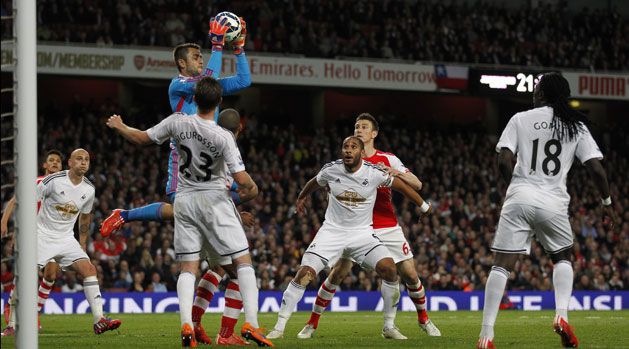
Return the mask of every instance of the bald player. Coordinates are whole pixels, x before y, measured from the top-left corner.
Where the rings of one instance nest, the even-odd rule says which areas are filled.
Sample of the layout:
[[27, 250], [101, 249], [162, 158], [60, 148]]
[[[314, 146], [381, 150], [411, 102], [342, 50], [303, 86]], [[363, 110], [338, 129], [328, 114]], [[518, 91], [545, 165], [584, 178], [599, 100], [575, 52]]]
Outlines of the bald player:
[[[64, 269], [70, 268], [79, 273], [83, 278], [84, 293], [93, 315], [93, 331], [97, 334], [116, 329], [121, 325], [121, 320], [114, 320], [104, 317], [102, 299], [100, 292], [96, 269], [86, 253], [87, 241], [92, 218], [91, 214], [95, 197], [95, 187], [85, 176], [90, 164], [90, 156], [86, 150], [80, 148], [73, 151], [68, 161], [68, 170], [57, 172], [46, 177], [38, 184], [37, 193], [41, 206], [37, 216], [37, 233], [38, 265], [41, 269], [51, 261], [58, 263]], [[73, 228], [78, 218], [79, 224], [79, 242], [74, 237]]]

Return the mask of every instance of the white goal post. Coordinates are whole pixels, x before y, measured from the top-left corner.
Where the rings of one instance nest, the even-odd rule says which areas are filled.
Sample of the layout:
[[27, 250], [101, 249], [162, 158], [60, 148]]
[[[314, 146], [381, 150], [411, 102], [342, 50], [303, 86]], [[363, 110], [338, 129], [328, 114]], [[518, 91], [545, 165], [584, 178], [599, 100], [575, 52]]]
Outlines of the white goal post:
[[16, 348], [38, 348], [37, 303], [38, 278], [37, 267], [36, 207], [35, 182], [37, 175], [37, 62], [36, 39], [36, 0], [14, 0], [14, 30], [16, 57], [14, 74], [15, 98], [14, 107], [16, 112], [14, 120], [15, 128], [14, 156], [16, 161], [17, 186], [16, 191], [17, 206], [16, 217], [16, 254], [17, 303]]

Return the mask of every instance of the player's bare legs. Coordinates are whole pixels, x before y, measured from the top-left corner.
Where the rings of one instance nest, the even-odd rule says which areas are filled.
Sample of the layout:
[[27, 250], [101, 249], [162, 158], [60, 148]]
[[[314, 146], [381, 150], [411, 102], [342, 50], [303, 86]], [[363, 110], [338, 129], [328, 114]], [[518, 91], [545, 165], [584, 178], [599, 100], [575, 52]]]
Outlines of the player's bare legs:
[[295, 276], [286, 289], [283, 294], [281, 305], [278, 315], [277, 321], [272, 331], [268, 334], [268, 338], [282, 338], [285, 327], [287, 322], [290, 318], [294, 309], [297, 304], [303, 297], [307, 285], [317, 277], [317, 271], [313, 268], [303, 264], [304, 262], [302, 259], [302, 264]]
[[415, 268], [414, 259], [410, 258], [396, 264], [398, 272], [407, 288], [409, 296], [415, 305], [418, 316], [418, 321], [420, 328], [430, 336], [441, 336], [441, 332], [428, 317], [426, 309], [426, 292], [424, 286], [423, 286]]
[[245, 313], [245, 323], [241, 329], [241, 335], [246, 339], [255, 341], [260, 346], [273, 346], [273, 343], [266, 338], [259, 327], [257, 314], [258, 310], [258, 293], [257, 282], [252, 264], [251, 256], [248, 251], [244, 254], [233, 258], [232, 260], [235, 267], [238, 278], [239, 286]]
[[494, 334], [494, 327], [499, 307], [510, 273], [514, 268], [520, 254], [514, 253], [507, 253], [495, 252], [494, 257], [494, 263], [486, 283], [484, 301], [482, 329], [477, 344], [477, 348], [482, 349], [494, 348], [493, 342]]
[[319, 320], [321, 315], [332, 300], [337, 288], [341, 283], [344, 277], [349, 274], [353, 265], [353, 261], [343, 258], [341, 258], [334, 266], [328, 276], [322, 284], [318, 291], [316, 299], [314, 303], [310, 318], [304, 328], [298, 333], [298, 338], [303, 339], [311, 338], [318, 326]]
[[[303, 296], [306, 287], [317, 275], [314, 268], [302, 265], [294, 279], [291, 282], [283, 295], [281, 307], [278, 316], [277, 322], [273, 329], [269, 334], [269, 338], [279, 338], [283, 337], [283, 333], [287, 322], [291, 315], [296, 305]], [[381, 287], [381, 292], [384, 303], [384, 328], [395, 328], [394, 322], [400, 295], [397, 271], [393, 259], [389, 257], [379, 259], [375, 264], [375, 270], [382, 280]], [[348, 267], [351, 268], [352, 262], [342, 258], [333, 269], [337, 271], [330, 274], [340, 283], [340, 279], [346, 275]], [[314, 330], [308, 323], [297, 337], [300, 338], [310, 338]], [[345, 274], [341, 274], [344, 270]]]
[[121, 325], [121, 320], [114, 320], [104, 317], [102, 300], [97, 277], [96, 269], [88, 259], [80, 259], [72, 264], [72, 268], [82, 276], [83, 278], [84, 293], [89, 304], [93, 315], [94, 331], [95, 334], [101, 334], [104, 332], [116, 329]]
[[[345, 259], [340, 259], [332, 269], [330, 273], [320, 288], [317, 295], [310, 318], [306, 325], [298, 335], [298, 338], [305, 339], [311, 338], [317, 327], [321, 315], [332, 299], [337, 288], [341, 283], [344, 277], [349, 274], [353, 265], [352, 261]], [[425, 291], [414, 267], [413, 258], [396, 263], [397, 270], [409, 292], [409, 296], [413, 301], [416, 307], [418, 315], [418, 321], [421, 329], [431, 336], [440, 336], [441, 334], [438, 328], [429, 320], [426, 310], [426, 304]], [[396, 334], [395, 337], [400, 338], [404, 335]]]
[[389, 332], [398, 332], [390, 338], [401, 339], [407, 339], [407, 337], [403, 336], [396, 327], [394, 322], [396, 316], [397, 308], [400, 298], [400, 294], [397, 270], [396, 266], [392, 258], [387, 257], [379, 260], [376, 265], [375, 270], [382, 280], [381, 285], [381, 292], [383, 300], [384, 324], [382, 333], [383, 337], [387, 338]]

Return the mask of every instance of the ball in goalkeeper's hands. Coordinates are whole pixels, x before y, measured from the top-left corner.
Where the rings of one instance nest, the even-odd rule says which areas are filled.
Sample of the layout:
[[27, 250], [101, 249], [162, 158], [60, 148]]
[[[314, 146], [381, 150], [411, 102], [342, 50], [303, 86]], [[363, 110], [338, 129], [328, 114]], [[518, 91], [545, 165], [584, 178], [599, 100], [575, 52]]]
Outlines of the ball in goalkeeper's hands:
[[232, 41], [237, 38], [240, 34], [242, 29], [241, 23], [239, 17], [233, 13], [225, 11], [221, 12], [215, 16], [214, 20], [221, 24], [229, 27], [225, 34], [225, 42], [227, 43]]

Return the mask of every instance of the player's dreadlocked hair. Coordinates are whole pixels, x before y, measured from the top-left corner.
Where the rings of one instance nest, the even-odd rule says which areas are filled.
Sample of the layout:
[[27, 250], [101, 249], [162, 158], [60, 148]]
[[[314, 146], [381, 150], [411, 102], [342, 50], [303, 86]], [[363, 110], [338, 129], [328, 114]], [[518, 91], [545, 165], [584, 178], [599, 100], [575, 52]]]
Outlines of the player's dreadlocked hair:
[[553, 136], [561, 141], [565, 140], [569, 141], [573, 141], [583, 129], [584, 125], [589, 126], [590, 122], [585, 115], [571, 108], [568, 103], [568, 98], [570, 95], [570, 90], [568, 81], [558, 73], [553, 72], [542, 75], [538, 83], [540, 89], [543, 93], [543, 98], [549, 106], [553, 107]]

